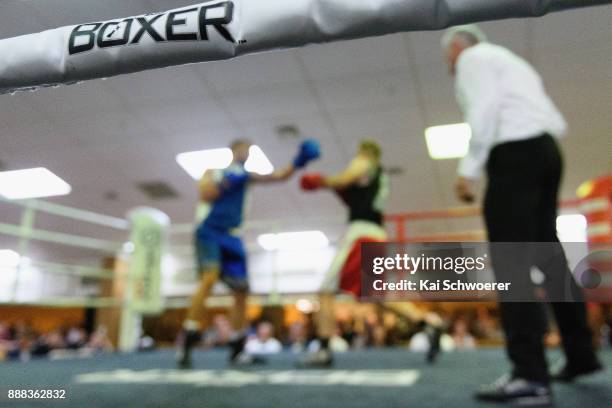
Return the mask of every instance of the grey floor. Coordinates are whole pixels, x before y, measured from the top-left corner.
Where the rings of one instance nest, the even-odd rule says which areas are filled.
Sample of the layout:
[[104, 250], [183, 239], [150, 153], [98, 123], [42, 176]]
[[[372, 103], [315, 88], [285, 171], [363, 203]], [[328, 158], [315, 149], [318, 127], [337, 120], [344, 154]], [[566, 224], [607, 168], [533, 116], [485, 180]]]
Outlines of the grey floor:
[[[173, 351], [160, 351], [151, 353], [103, 356], [85, 360], [57, 361], [32, 361], [25, 363], [0, 363], [0, 407], [66, 407], [70, 408], [121, 407], [266, 407], [349, 407], [353, 408], [422, 407], [451, 407], [456, 408], [480, 406], [471, 399], [471, 392], [479, 383], [491, 381], [508, 369], [502, 349], [488, 349], [471, 352], [456, 352], [443, 355], [436, 365], [429, 366], [424, 363], [422, 357], [399, 349], [380, 350], [356, 351], [339, 355], [334, 369], [313, 371], [294, 369], [295, 356], [287, 353], [275, 356], [264, 366], [247, 369], [235, 369], [226, 365], [226, 353], [218, 351], [196, 353], [194, 369], [189, 371], [175, 370]], [[572, 385], [554, 385], [557, 407], [612, 407], [612, 370], [608, 370]], [[66, 389], [66, 400], [7, 400], [8, 389]], [[600, 354], [608, 366], [612, 366], [612, 350]], [[558, 353], [553, 351], [549, 360], [558, 359]]]

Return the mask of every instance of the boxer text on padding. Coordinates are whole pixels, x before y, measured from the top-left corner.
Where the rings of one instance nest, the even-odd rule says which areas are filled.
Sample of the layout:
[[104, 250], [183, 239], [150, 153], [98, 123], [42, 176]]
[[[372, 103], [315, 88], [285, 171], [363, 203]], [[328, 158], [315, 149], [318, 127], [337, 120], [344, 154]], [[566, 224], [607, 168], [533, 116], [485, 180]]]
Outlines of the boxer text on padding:
[[[156, 42], [189, 41], [205, 41], [209, 39], [208, 31], [209, 27], [213, 28], [225, 39], [230, 42], [235, 42], [231, 34], [225, 26], [233, 20], [233, 5], [231, 1], [212, 4], [206, 4], [159, 14], [131, 18], [115, 21], [89, 23], [75, 26], [70, 35], [68, 48], [70, 55], [90, 51], [97, 47], [104, 48], [139, 44], [146, 35]], [[180, 31], [180, 26], [185, 26], [189, 18], [198, 18], [197, 31], [189, 32]]]

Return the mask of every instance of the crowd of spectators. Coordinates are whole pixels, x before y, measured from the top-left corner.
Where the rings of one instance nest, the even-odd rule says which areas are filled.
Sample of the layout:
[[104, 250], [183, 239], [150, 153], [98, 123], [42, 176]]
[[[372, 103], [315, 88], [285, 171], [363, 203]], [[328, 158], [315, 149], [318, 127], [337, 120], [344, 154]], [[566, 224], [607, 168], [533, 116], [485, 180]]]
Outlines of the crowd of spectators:
[[[38, 333], [25, 323], [7, 324], [0, 321], [0, 361], [23, 360], [40, 357], [46, 357], [54, 359], [84, 357], [114, 351], [105, 326], [100, 326], [90, 333], [81, 327], [75, 326], [52, 330], [45, 333]], [[396, 314], [386, 312], [344, 317], [338, 320], [336, 334], [330, 341], [330, 347], [336, 352], [357, 349], [381, 347], [405, 347], [414, 352], [426, 352], [430, 347], [429, 343], [431, 336], [427, 335], [425, 323], [408, 319]], [[488, 308], [478, 308], [466, 313], [446, 315], [440, 312], [443, 330], [439, 345], [443, 351], [472, 350], [481, 345], [501, 345], [503, 340], [497, 317]], [[246, 350], [253, 354], [273, 354], [285, 350], [297, 353], [316, 350], [319, 346], [315, 335], [313, 314], [304, 314], [303, 318], [286, 325], [279, 327], [264, 318], [254, 322], [249, 330]], [[214, 316], [210, 328], [203, 333], [202, 346], [206, 348], [225, 347], [233, 338], [234, 332], [226, 315], [219, 314]], [[609, 316], [604, 316], [596, 341], [599, 346], [605, 348], [611, 346], [612, 331]], [[156, 349], [156, 340], [149, 336], [142, 336], [139, 342], [139, 351]], [[560, 340], [553, 326], [545, 341], [550, 346], [559, 346]]]
[[113, 348], [104, 326], [100, 326], [89, 334], [84, 328], [75, 326], [52, 330], [45, 333], [37, 333], [29, 324], [22, 322], [10, 325], [6, 323], [0, 322], [0, 361], [20, 360], [24, 361], [39, 357], [47, 357], [55, 359], [83, 357], [97, 353], [112, 352]]
[[[408, 320], [396, 315], [380, 313], [372, 313], [364, 316], [347, 318], [337, 321], [337, 333], [330, 341], [330, 346], [336, 353], [348, 350], [381, 347], [408, 347], [410, 351], [423, 352], [429, 349], [429, 337], [424, 331], [423, 323]], [[316, 349], [319, 345], [314, 333], [313, 315], [304, 315], [304, 318], [282, 327], [276, 327], [265, 319], [254, 322], [250, 329], [246, 349], [253, 354], [270, 354], [286, 350], [297, 353]], [[455, 350], [471, 350], [476, 348], [479, 343], [499, 343], [502, 339], [496, 320], [485, 309], [472, 315], [461, 315], [444, 318], [443, 333], [441, 340], [441, 348], [446, 351]], [[228, 318], [221, 313], [213, 318], [212, 324], [203, 336], [203, 344], [205, 348], [224, 347], [231, 340], [233, 332]]]
[[[338, 321], [336, 334], [330, 341], [330, 347], [337, 352], [353, 349], [384, 347], [405, 347], [414, 352], [428, 352], [430, 337], [426, 331], [426, 325], [421, 321], [412, 321], [393, 314], [385, 313], [372, 313], [364, 316], [345, 318]], [[441, 351], [466, 351], [473, 350], [480, 346], [501, 345], [504, 341], [498, 319], [488, 308], [477, 308], [465, 313], [455, 313], [449, 316], [441, 313], [442, 333], [440, 340]], [[315, 350], [319, 346], [318, 341], [314, 335], [313, 315], [305, 315], [303, 319], [279, 328], [264, 319], [254, 322], [250, 330], [246, 350], [255, 354], [270, 354], [288, 350], [296, 353]], [[229, 320], [225, 315], [219, 314], [214, 317], [212, 326], [204, 333], [203, 344], [208, 348], [225, 346], [230, 340], [233, 332]], [[604, 324], [601, 328], [601, 333], [596, 342], [603, 347], [610, 346], [610, 324]], [[552, 327], [546, 341], [549, 346], [559, 346], [561, 342], [553, 340], [558, 337], [556, 328]]]

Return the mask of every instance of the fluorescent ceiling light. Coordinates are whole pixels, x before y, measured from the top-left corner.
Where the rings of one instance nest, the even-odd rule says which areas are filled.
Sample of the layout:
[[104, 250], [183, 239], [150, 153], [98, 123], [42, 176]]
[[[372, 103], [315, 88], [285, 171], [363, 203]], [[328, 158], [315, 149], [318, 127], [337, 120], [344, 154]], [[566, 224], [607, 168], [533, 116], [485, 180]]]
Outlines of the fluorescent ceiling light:
[[0, 195], [8, 199], [17, 199], [34, 198], [56, 196], [69, 194], [71, 191], [71, 186], [59, 177], [46, 168], [34, 168], [21, 170], [0, 172]]
[[246, 161], [245, 166], [246, 170], [250, 172], [254, 172], [263, 175], [271, 174], [274, 170], [274, 167], [260, 147], [256, 145], [253, 145], [250, 147], [248, 160]]
[[558, 216], [556, 220], [556, 227], [559, 240], [563, 242], [587, 242], [587, 220], [582, 214], [567, 214]]
[[0, 252], [0, 267], [9, 267], [13, 268], [18, 266], [21, 258], [19, 254], [13, 250], [7, 249], [2, 249]]
[[219, 149], [212, 149], [182, 153], [177, 155], [176, 158], [177, 163], [194, 179], [199, 180], [207, 169], [222, 169], [228, 167], [232, 161], [233, 156], [230, 148], [221, 148]]
[[[177, 163], [194, 179], [199, 180], [207, 169], [223, 169], [228, 167], [231, 163], [233, 159], [233, 155], [231, 149], [227, 148], [221, 148], [217, 149], [211, 149], [181, 153], [176, 156]], [[256, 145], [251, 145], [249, 152], [249, 157], [244, 167], [249, 171], [261, 174], [270, 174], [274, 169], [270, 161], [260, 147]]]
[[289, 232], [274, 234], [273, 233], [260, 235], [257, 240], [260, 246], [266, 250], [270, 251], [279, 250], [294, 250], [317, 249], [324, 248], [329, 245], [329, 240], [323, 232], [319, 231], [303, 231], [301, 232]]
[[471, 137], [471, 129], [469, 125], [465, 123], [453, 124], [430, 127], [425, 130], [425, 135], [428, 151], [431, 158], [436, 160], [441, 159], [461, 158], [467, 154], [469, 145], [469, 141]]

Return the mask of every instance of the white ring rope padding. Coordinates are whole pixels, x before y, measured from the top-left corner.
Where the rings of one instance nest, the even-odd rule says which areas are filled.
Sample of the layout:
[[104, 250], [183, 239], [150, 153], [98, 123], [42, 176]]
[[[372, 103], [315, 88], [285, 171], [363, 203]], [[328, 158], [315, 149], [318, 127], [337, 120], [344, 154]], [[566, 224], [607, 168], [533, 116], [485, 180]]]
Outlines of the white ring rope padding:
[[122, 307], [123, 303], [117, 299], [109, 297], [100, 297], [96, 298], [90, 297], [64, 297], [62, 298], [46, 298], [35, 300], [13, 301], [0, 301], [0, 305], [7, 306], [26, 306], [24, 305], [43, 307], [66, 308], [111, 308]]
[[7, 235], [39, 241], [55, 243], [75, 247], [93, 249], [102, 252], [115, 253], [122, 248], [122, 244], [120, 243], [94, 238], [39, 229], [32, 229], [24, 232], [22, 226], [4, 223], [0, 223], [0, 234]]
[[90, 211], [61, 205], [45, 201], [32, 199], [22, 200], [11, 200], [0, 197], [0, 201], [10, 204], [16, 205], [29, 208], [49, 214], [86, 222], [120, 230], [129, 230], [129, 221], [119, 218]]
[[110, 280], [114, 279], [114, 271], [109, 269], [99, 268], [89, 266], [58, 263], [54, 262], [32, 260], [31, 263], [32, 266], [42, 270], [45, 273], [51, 273], [61, 275], [69, 275], [87, 278], [93, 278], [105, 280]]
[[[248, 304], [264, 306], [287, 305], [294, 305], [299, 299], [306, 299], [316, 303], [318, 296], [311, 293], [291, 294], [285, 294], [279, 298], [270, 296], [270, 294], [258, 293], [255, 294], [251, 293], [248, 297]], [[206, 300], [207, 307], [232, 307], [234, 303], [233, 296], [223, 295], [214, 295]], [[166, 309], [178, 309], [188, 307], [190, 299], [187, 297], [177, 297], [167, 298], [164, 305]], [[354, 302], [355, 298], [349, 294], [340, 293], [335, 296], [338, 301], [349, 302]]]
[[38, 33], [0, 40], [0, 93], [10, 93], [20, 90], [33, 90], [41, 87], [75, 83], [81, 81], [176, 65], [233, 58], [239, 55], [282, 48], [298, 47], [308, 44], [383, 35], [398, 32], [441, 29], [453, 25], [497, 19], [540, 16], [552, 11], [612, 3], [612, 0], [290, 0], [215, 0], [165, 12], [59, 28]]
[[[309, 225], [342, 226], [346, 225], [345, 217], [339, 216], [341, 217], [323, 217], [301, 218], [297, 220], [294, 218], [284, 218], [272, 220], [248, 220], [240, 227], [240, 231], [260, 231], [273, 232], [282, 228], [284, 230], [293, 226], [297, 228], [304, 225]], [[170, 228], [170, 234], [174, 235], [193, 234], [199, 223], [185, 223], [183, 224], [173, 224]]]

